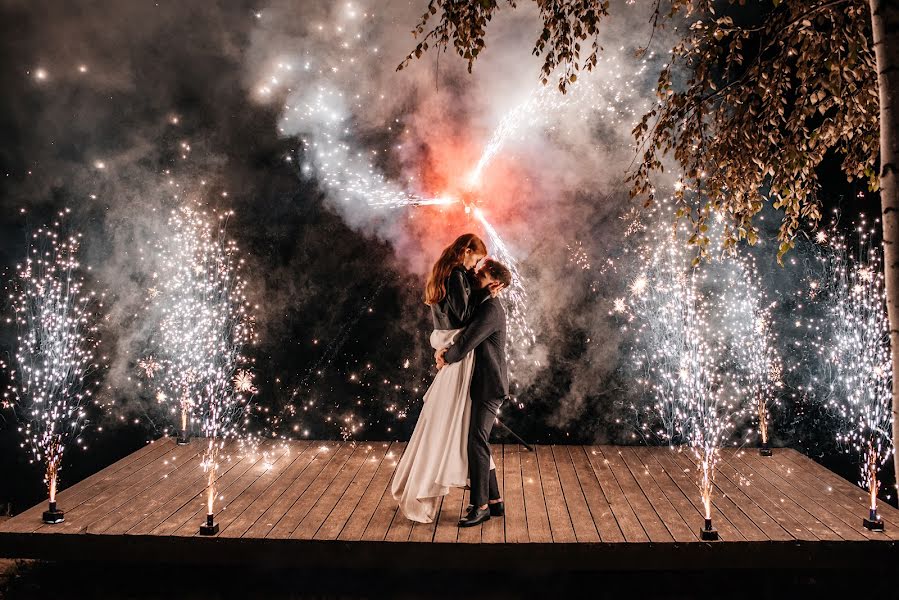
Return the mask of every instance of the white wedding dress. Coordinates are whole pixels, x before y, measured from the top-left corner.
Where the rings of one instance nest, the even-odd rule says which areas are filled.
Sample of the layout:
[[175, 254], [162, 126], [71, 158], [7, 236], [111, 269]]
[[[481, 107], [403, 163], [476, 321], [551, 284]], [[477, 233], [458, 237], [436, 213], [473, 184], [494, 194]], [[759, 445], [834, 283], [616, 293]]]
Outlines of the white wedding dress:
[[[474, 361], [474, 352], [469, 352], [461, 361], [447, 365], [438, 372], [424, 397], [424, 404], [412, 436], [395, 471], [391, 491], [406, 519], [422, 523], [433, 523], [441, 499], [453, 487], [465, 487], [468, 483], [467, 444], [471, 403], [469, 394]], [[435, 350], [451, 345], [460, 329], [450, 330], [433, 330], [430, 341]]]

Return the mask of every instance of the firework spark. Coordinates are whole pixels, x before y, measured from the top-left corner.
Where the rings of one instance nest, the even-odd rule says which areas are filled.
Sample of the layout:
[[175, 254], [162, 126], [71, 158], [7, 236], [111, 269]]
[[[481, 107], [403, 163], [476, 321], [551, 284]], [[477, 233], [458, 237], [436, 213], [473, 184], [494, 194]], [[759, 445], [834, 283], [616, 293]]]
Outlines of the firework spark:
[[239, 393], [257, 394], [257, 390], [254, 384], [254, 374], [246, 369], [239, 369], [234, 376], [232, 381], [234, 389]]
[[138, 368], [148, 379], [152, 379], [156, 373], [162, 369], [161, 364], [151, 355], [138, 361]]

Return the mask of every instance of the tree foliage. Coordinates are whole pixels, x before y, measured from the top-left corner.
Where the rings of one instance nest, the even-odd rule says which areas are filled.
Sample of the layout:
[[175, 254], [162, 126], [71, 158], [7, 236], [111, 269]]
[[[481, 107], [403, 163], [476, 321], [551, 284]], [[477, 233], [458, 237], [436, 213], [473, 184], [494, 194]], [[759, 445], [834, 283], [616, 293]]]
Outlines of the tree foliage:
[[[632, 130], [639, 150], [635, 168], [628, 175], [632, 193], [650, 205], [655, 197], [654, 175], [665, 170], [665, 157], [671, 155], [680, 171], [675, 194], [681, 205], [678, 217], [691, 219], [695, 234], [689, 239], [704, 255], [708, 250], [707, 221], [713, 213], [724, 219], [728, 249], [743, 239], [753, 245], [759, 237], [754, 219], [766, 203], [782, 211], [779, 258], [792, 247], [794, 237], [803, 225], [815, 226], [820, 218], [818, 169], [826, 155], [834, 153], [842, 158], [842, 170], [850, 180], [864, 177], [872, 190], [877, 189], [879, 134], [878, 90], [868, 4], [862, 0], [767, 0], [749, 9], [732, 0], [719, 16], [713, 0], [657, 0], [653, 8], [652, 28], [686, 25], [686, 32], [670, 51], [670, 59], [661, 69], [656, 88], [657, 102]], [[544, 28], [532, 51], [545, 59], [539, 78], [546, 84], [555, 73], [560, 91], [575, 83], [578, 71], [596, 66], [601, 20], [608, 15], [608, 0], [535, 0]], [[421, 41], [399, 68], [428, 50], [429, 43], [439, 51], [452, 47], [471, 66], [485, 47], [486, 26], [499, 8], [497, 1], [463, 2], [432, 0], [414, 31]]]

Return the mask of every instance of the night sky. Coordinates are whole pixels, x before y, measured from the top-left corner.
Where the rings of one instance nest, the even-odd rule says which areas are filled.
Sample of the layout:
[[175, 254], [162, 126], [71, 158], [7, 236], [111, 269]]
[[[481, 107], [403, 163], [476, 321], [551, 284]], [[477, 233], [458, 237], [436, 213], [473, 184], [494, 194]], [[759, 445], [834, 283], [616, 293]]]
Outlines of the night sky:
[[[259, 328], [259, 344], [246, 351], [255, 358], [260, 405], [280, 417], [276, 434], [317, 439], [408, 439], [431, 376], [430, 315], [421, 301], [424, 274], [442, 247], [467, 230], [484, 235], [482, 225], [458, 205], [374, 209], [356, 197], [347, 202], [322, 165], [310, 159], [311, 145], [326, 138], [325, 122], [291, 120], [291, 110], [322, 89], [337, 92], [350, 156], [370, 166], [394, 189], [424, 197], [458, 193], [501, 119], [538, 92], [538, 64], [529, 52], [538, 26], [527, 9], [505, 15], [492, 26], [488, 49], [470, 76], [455, 56], [431, 54], [398, 74], [394, 68], [414, 44], [409, 32], [424, 8], [417, 3], [176, 2], [172, 1], [78, 2], [10, 1], [0, 3], [0, 204], [0, 261], [6, 277], [25, 251], [26, 235], [63, 207], [71, 208], [71, 225], [84, 233], [83, 260], [93, 267], [93, 286], [111, 294], [102, 347], [109, 360], [101, 394], [114, 408], [93, 421], [86, 434], [91, 449], [67, 454], [63, 478], [71, 483], [159, 435], [166, 421], [156, 412], [134, 366], [146, 350], [147, 334], [142, 318], [144, 270], [136, 255], [164, 231], [164, 214], [187, 200], [215, 209], [236, 211], [227, 229], [240, 246]], [[623, 174], [633, 156], [629, 130], [651, 100], [658, 58], [633, 58], [634, 29], [647, 23], [637, 7], [609, 22], [606, 59], [589, 92], [565, 105], [515, 113], [520, 133], [509, 137], [485, 171], [471, 201], [482, 209], [517, 259], [529, 294], [527, 319], [537, 341], [520, 350], [514, 371], [520, 407], [509, 407], [503, 419], [533, 442], [627, 442], [635, 429], [626, 406], [638, 397], [625, 368], [627, 342], [609, 308], [627, 286], [626, 270], [609, 266], [621, 258], [629, 202]], [[0, 496], [21, 508], [43, 497], [38, 467], [31, 466], [8, 414], [0, 438], [0, 482], [20, 481]], [[791, 406], [774, 441], [806, 448], [826, 443], [819, 416], [798, 424]], [[797, 271], [777, 267], [771, 242], [755, 251], [773, 291], [789, 297]], [[858, 189], [834, 176], [821, 192], [827, 208], [856, 197]], [[4, 357], [13, 353], [14, 329], [6, 323], [0, 341]], [[767, 214], [769, 241], [778, 215]], [[847, 214], [858, 212], [855, 203], [843, 202]]]

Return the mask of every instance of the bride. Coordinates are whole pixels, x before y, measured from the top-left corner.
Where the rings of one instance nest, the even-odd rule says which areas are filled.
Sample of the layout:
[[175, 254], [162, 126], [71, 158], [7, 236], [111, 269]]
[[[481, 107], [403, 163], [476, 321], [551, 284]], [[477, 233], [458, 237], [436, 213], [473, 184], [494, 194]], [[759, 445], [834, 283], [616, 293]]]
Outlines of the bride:
[[[439, 370], [424, 397], [424, 405], [410, 441], [396, 469], [391, 490], [407, 520], [430, 524], [435, 517], [440, 500], [453, 487], [466, 487], [468, 480], [467, 444], [471, 403], [469, 395], [474, 359], [472, 351], [462, 359]], [[443, 251], [433, 268], [426, 285], [425, 303], [430, 305], [434, 329], [429, 340], [436, 351], [452, 344], [454, 337], [468, 322], [477, 306], [490, 294], [496, 294], [497, 288], [478, 288], [472, 274], [476, 266], [487, 254], [486, 245], [477, 235], [468, 233], [459, 237]]]

